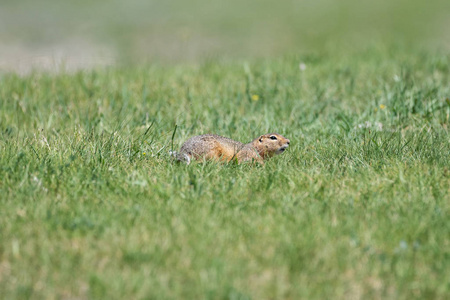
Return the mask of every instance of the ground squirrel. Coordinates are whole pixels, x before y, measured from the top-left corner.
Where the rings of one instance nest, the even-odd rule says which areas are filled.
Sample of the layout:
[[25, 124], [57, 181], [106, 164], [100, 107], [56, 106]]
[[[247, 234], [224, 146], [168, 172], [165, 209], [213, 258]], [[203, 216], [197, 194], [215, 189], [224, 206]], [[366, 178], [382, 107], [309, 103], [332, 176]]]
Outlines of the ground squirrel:
[[273, 156], [284, 152], [290, 144], [290, 140], [277, 133], [272, 133], [259, 136], [251, 142], [246, 144], [221, 136], [210, 134], [201, 135], [192, 137], [185, 142], [182, 146], [179, 153], [175, 154], [178, 161], [183, 161], [189, 164], [192, 159], [204, 159], [209, 160], [224, 161], [228, 162], [235, 159], [240, 163], [244, 161], [255, 161], [264, 164], [264, 160]]

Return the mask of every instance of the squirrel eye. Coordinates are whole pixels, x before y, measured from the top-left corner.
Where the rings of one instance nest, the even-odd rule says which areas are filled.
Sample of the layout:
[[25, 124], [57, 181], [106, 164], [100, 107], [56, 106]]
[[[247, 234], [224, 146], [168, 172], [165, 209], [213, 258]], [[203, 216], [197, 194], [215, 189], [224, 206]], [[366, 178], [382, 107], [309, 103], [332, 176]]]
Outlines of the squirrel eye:
[[275, 140], [277, 140], [277, 137], [272, 135], [271, 137], [270, 135], [270, 139]]

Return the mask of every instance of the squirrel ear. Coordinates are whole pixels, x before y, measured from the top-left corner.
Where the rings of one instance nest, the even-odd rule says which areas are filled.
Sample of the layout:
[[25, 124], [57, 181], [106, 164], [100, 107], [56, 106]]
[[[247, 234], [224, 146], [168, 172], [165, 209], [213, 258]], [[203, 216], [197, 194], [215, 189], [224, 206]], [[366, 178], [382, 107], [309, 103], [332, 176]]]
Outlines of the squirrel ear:
[[261, 144], [262, 142], [262, 140], [263, 136], [260, 136], [258, 139]]

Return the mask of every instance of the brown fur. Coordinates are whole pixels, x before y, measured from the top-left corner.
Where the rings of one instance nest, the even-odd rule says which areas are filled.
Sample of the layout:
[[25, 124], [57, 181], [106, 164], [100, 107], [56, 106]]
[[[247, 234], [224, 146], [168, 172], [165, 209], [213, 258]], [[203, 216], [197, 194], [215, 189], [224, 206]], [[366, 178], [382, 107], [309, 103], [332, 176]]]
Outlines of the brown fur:
[[210, 134], [195, 136], [189, 139], [183, 144], [176, 158], [180, 161], [184, 161], [189, 164], [192, 159], [204, 159], [228, 162], [236, 158], [239, 163], [246, 161], [255, 161], [264, 165], [264, 160], [281, 153], [289, 146], [290, 140], [277, 133], [272, 133], [259, 136], [250, 143], [246, 144], [224, 137]]

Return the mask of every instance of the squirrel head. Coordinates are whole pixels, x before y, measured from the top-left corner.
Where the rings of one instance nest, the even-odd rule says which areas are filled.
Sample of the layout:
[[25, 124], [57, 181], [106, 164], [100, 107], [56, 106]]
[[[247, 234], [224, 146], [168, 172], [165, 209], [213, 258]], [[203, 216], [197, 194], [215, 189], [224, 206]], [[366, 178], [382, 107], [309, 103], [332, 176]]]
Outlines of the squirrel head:
[[264, 159], [279, 154], [283, 153], [288, 147], [290, 143], [290, 140], [281, 135], [277, 133], [272, 133], [268, 134], [261, 135], [252, 142], [252, 146], [257, 150], [260, 156]]

